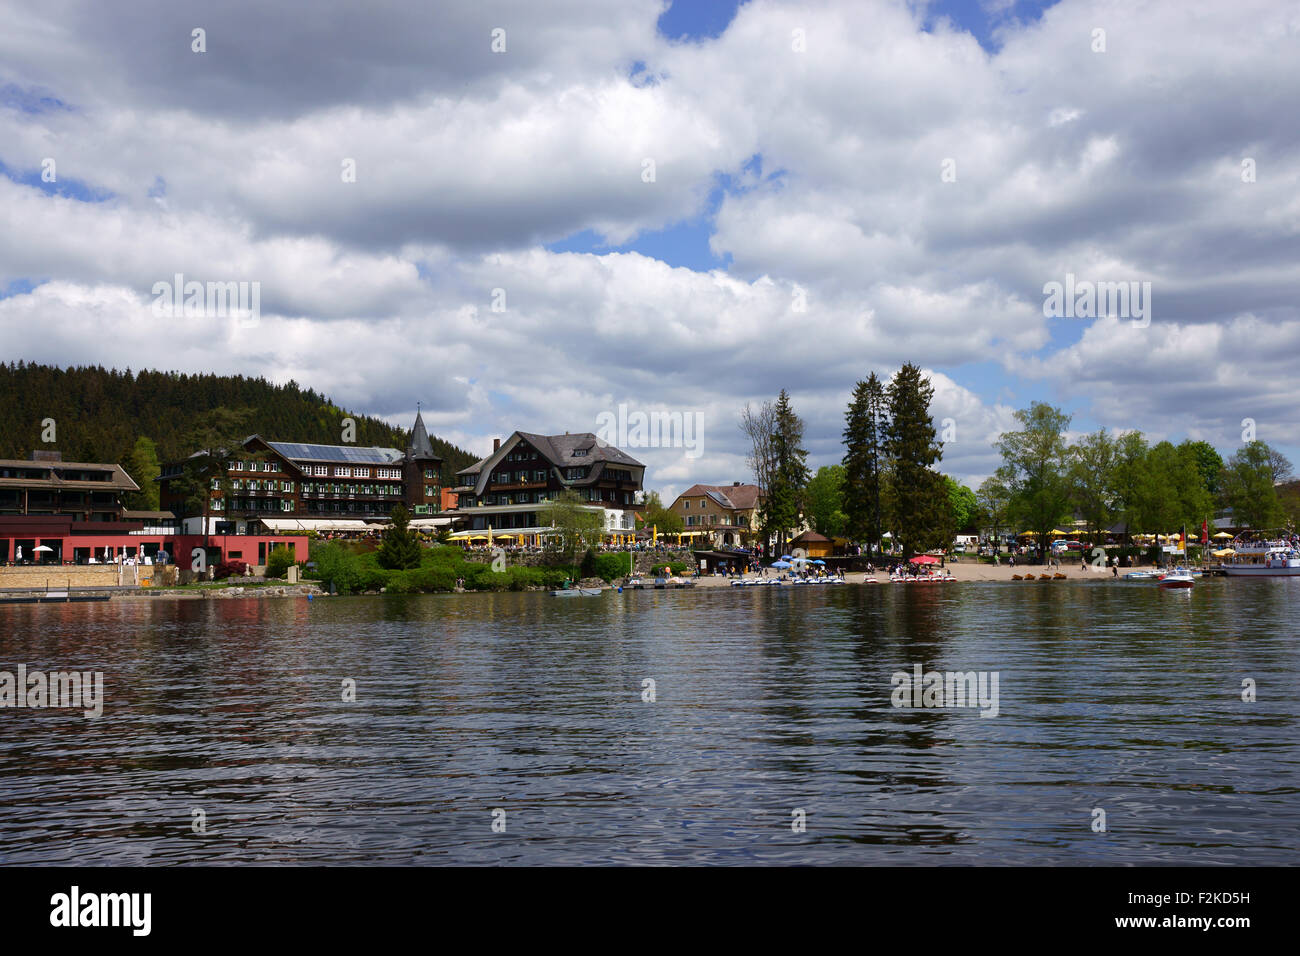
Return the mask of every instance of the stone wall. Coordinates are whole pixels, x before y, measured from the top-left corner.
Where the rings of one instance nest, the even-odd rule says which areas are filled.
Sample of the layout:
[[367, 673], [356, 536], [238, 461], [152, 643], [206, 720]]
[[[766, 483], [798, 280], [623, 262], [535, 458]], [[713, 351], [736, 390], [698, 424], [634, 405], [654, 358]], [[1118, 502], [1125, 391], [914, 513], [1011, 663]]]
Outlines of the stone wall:
[[120, 568], [116, 565], [51, 565], [47, 566], [21, 566], [0, 568], [0, 589], [53, 590], [86, 587], [97, 588], [116, 587], [122, 584], [134, 587], [137, 583], [134, 572], [138, 570], [143, 578], [154, 570], [151, 566], [129, 567]]

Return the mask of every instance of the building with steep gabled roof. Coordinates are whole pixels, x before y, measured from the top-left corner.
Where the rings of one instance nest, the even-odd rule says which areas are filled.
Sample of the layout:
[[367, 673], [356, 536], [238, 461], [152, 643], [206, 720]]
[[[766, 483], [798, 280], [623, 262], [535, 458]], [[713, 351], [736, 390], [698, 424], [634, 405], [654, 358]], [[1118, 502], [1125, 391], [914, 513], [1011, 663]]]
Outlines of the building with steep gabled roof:
[[[380, 522], [388, 519], [394, 506], [402, 503], [416, 520], [432, 518], [442, 510], [442, 459], [434, 451], [419, 410], [405, 452], [390, 447], [306, 443], [271, 440], [255, 434], [244, 439], [239, 449], [231, 453], [224, 476], [214, 476], [208, 533], [253, 533], [260, 528], [292, 527], [306, 521], [354, 522], [360, 530], [366, 521]], [[173, 489], [173, 482], [185, 473], [185, 462], [164, 463], [159, 480], [161, 505], [179, 515], [184, 511], [184, 497]], [[203, 533], [201, 515], [182, 519], [186, 533]]]
[[454, 514], [464, 519], [466, 532], [499, 532], [520, 535], [534, 540], [549, 528], [544, 514], [547, 503], [565, 490], [572, 490], [585, 497], [593, 509], [603, 509], [606, 531], [615, 535], [634, 535], [645, 465], [616, 447], [602, 442], [591, 432], [547, 436], [516, 431], [504, 441], [494, 440], [494, 452], [457, 473], [458, 506]]
[[693, 485], [676, 498], [669, 509], [681, 517], [684, 527], [684, 537], [701, 538], [712, 547], [740, 546], [758, 533], [758, 514], [765, 496], [760, 486], [734, 481], [731, 485]]

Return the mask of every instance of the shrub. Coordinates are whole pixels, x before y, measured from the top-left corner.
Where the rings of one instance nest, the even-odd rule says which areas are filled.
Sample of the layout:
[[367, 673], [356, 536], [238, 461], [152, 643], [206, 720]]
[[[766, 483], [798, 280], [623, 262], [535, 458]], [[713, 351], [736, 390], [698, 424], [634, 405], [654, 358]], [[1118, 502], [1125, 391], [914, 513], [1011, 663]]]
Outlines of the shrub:
[[685, 573], [688, 567], [685, 562], [671, 562], [652, 566], [650, 570], [652, 575], [660, 575], [666, 573], [674, 575], [679, 575]]
[[294, 563], [293, 554], [287, 547], [280, 546], [272, 549], [267, 558], [266, 569], [266, 576], [273, 578], [282, 578], [286, 576], [287, 570]]
[[219, 580], [228, 578], [232, 576], [242, 576], [247, 574], [248, 568], [247, 563], [239, 559], [231, 559], [217, 564], [214, 570], [214, 579]]
[[311, 549], [311, 558], [316, 564], [316, 579], [328, 587], [331, 583], [339, 593], [348, 593], [361, 589], [363, 584], [363, 569], [361, 559], [341, 543], [337, 542], [314, 543]]
[[[597, 556], [593, 562], [594, 570], [594, 576], [599, 577], [607, 582], [612, 582], [617, 578], [625, 576], [629, 573], [630, 561], [626, 553], [605, 553]], [[583, 576], [588, 576], [585, 571]]]

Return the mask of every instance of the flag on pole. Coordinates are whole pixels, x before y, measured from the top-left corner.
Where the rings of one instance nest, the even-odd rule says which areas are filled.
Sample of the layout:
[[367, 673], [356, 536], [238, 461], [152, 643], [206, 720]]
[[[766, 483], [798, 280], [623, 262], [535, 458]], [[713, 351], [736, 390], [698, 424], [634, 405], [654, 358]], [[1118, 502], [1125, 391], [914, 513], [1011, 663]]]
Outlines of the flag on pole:
[[1201, 540], [1202, 544], [1207, 544], [1209, 539], [1207, 522], [1203, 520], [1201, 532]]

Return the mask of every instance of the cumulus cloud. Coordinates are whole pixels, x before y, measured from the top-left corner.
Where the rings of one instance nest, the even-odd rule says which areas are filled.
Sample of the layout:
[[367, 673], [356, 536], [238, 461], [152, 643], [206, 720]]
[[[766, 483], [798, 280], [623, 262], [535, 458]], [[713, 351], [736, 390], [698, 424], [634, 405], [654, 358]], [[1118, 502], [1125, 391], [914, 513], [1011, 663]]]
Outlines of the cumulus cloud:
[[[594, 430], [597, 415], [619, 405], [700, 412], [706, 436], [698, 458], [665, 448], [631, 449], [651, 466], [649, 484], [667, 489], [746, 478], [738, 408], [788, 388], [805, 420], [814, 465], [838, 459], [844, 407], [855, 380], [914, 361], [931, 371], [936, 421], [953, 420], [943, 467], [973, 483], [997, 466], [992, 442], [1033, 397], [1069, 405], [1079, 428], [1103, 424], [1235, 446], [1241, 417], [1255, 418], [1265, 439], [1296, 451], [1300, 417], [1285, 384], [1300, 341], [1300, 127], [1293, 115], [1300, 88], [1300, 13], [1266, 0], [1221, 5], [1064, 0], [1024, 23], [1009, 2], [987, 0], [999, 43], [993, 52], [943, 17], [942, 3], [751, 0], [717, 39], [671, 42], [655, 32], [662, 0], [419, 4], [141, 2], [120, 11], [88, 0], [53, 0], [38, 7], [0, 0], [0, 291], [17, 281], [37, 286], [0, 299], [0, 347], [7, 358], [254, 373], [305, 383], [353, 406], [408, 424], [417, 398], [436, 432], [479, 453], [510, 430]], [[254, 330], [212, 320], [159, 320], [150, 309], [151, 289], [179, 273], [200, 281], [260, 281], [263, 317]], [[1152, 282], [1152, 322], [1145, 330], [1108, 316], [1088, 322], [1043, 316], [1043, 285], [1066, 279]], [[723, 268], [637, 252], [640, 238], [689, 223]], [[87, 192], [62, 195], [39, 179], [44, 159]], [[547, 246], [578, 235], [625, 251], [555, 252]], [[193, 30], [204, 29], [206, 52], [193, 52]]]

